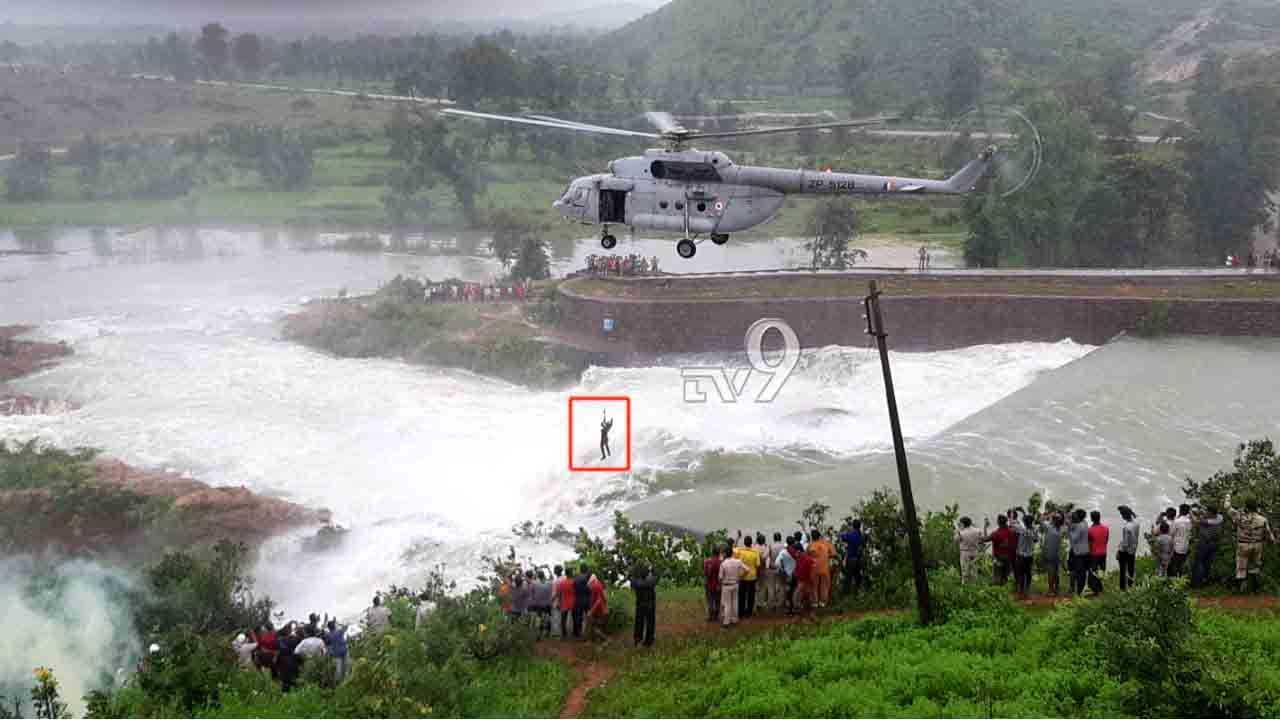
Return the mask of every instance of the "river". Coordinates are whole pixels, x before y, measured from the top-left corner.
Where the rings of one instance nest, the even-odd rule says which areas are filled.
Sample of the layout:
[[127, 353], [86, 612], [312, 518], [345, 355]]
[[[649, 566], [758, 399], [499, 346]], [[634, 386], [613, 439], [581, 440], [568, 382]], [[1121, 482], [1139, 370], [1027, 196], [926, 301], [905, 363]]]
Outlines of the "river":
[[[312, 297], [371, 291], [397, 273], [482, 280], [498, 274], [498, 264], [483, 255], [329, 252], [323, 235], [217, 230], [191, 232], [69, 230], [18, 236], [0, 230], [0, 249], [41, 252], [0, 256], [0, 324], [37, 324], [36, 336], [68, 341], [76, 353], [60, 365], [18, 382], [20, 391], [70, 401], [76, 409], [55, 414], [0, 418], [0, 439], [40, 438], [61, 446], [90, 445], [139, 466], [175, 469], [216, 485], [239, 485], [311, 506], [327, 507], [350, 532], [336, 550], [316, 555], [302, 551], [303, 531], [264, 547], [256, 586], [279, 600], [286, 612], [358, 613], [379, 586], [414, 581], [435, 566], [462, 580], [473, 577], [483, 558], [516, 546], [519, 556], [549, 562], [567, 554], [564, 545], [514, 534], [510, 526], [528, 519], [604, 530], [613, 509], [703, 528], [790, 529], [802, 506], [819, 499], [843, 510], [867, 489], [896, 484], [877, 360], [867, 347], [811, 351], [773, 404], [683, 403], [678, 357], [650, 368], [593, 368], [568, 392], [536, 392], [456, 370], [411, 366], [392, 360], [336, 359], [278, 339], [281, 317]], [[1124, 340], [1100, 349], [1073, 343], [1026, 343], [931, 353], [893, 353], [893, 363], [918, 499], [927, 507], [955, 501], [976, 517], [1022, 501], [1035, 490], [1112, 509], [1123, 501], [1146, 515], [1177, 497], [1182, 477], [1205, 476], [1228, 464], [1235, 443], [1280, 431], [1280, 394], [1275, 393], [1280, 341], [1173, 338], [1153, 341]], [[633, 470], [629, 473], [570, 473], [566, 466], [566, 394], [631, 396]], [[804, 263], [803, 247], [789, 240], [704, 247], [693, 263], [682, 266], [666, 240], [624, 242], [617, 251], [659, 255], [664, 270], [762, 269]], [[556, 260], [560, 270], [576, 266], [599, 245], [582, 240]], [[910, 261], [910, 248], [883, 250], [881, 262]], [[431, 246], [455, 247], [453, 237], [423, 239]]]

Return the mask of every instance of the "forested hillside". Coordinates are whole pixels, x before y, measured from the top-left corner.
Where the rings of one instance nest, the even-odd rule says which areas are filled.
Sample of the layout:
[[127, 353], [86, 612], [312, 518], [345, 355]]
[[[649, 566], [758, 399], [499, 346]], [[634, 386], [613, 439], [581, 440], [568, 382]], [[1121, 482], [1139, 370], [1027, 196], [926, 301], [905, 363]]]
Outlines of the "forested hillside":
[[678, 0], [599, 41], [600, 58], [626, 77], [628, 87], [638, 95], [652, 88], [674, 88], [714, 95], [776, 94], [780, 90], [827, 94], [839, 88], [874, 105], [910, 101], [939, 90], [954, 59], [976, 52], [990, 69], [990, 92], [1014, 92], [1029, 78], [1044, 83], [1055, 75], [1088, 74], [1100, 57], [1128, 54], [1150, 79], [1186, 79], [1182, 76], [1164, 77], [1150, 67], [1165, 68], [1175, 58], [1194, 67], [1205, 48], [1232, 52], [1269, 47], [1280, 49], [1280, 11], [1275, 3], [1250, 0], [1222, 3], [1200, 0], [968, 0], [940, 3], [929, 0], [826, 0], [780, 3], [767, 0]]

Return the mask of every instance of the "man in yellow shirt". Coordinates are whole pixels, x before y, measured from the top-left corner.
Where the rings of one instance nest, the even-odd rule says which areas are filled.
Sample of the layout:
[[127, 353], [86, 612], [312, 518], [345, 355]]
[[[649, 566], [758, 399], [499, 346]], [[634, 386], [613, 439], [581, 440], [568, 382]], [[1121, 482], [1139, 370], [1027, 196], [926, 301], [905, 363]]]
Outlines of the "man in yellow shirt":
[[807, 551], [815, 561], [814, 567], [815, 599], [818, 607], [825, 607], [830, 600], [832, 575], [831, 570], [831, 560], [837, 556], [834, 546], [822, 536], [821, 531], [815, 530], [811, 532], [811, 540], [808, 546]]
[[755, 602], [755, 593], [761, 558], [759, 553], [753, 549], [753, 538], [747, 534], [743, 539], [743, 545], [735, 549], [734, 556], [743, 563], [746, 569], [740, 581], [738, 600], [740, 617], [750, 617], [753, 613]]

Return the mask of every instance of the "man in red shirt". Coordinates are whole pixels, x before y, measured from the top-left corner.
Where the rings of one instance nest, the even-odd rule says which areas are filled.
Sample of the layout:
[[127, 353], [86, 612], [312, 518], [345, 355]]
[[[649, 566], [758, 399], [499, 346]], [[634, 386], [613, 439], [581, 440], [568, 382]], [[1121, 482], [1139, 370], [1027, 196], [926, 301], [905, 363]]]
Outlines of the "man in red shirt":
[[997, 516], [997, 530], [989, 535], [992, 548], [993, 560], [993, 584], [1004, 585], [1008, 578], [1016, 555], [1016, 535], [1008, 526], [1008, 517], [1003, 514]]
[[562, 639], [567, 639], [569, 634], [569, 617], [574, 607], [575, 600], [574, 591], [574, 585], [571, 571], [561, 574], [562, 570], [561, 566], [555, 566], [556, 579], [552, 589], [560, 611], [560, 627]]
[[1095, 594], [1100, 594], [1103, 588], [1101, 576], [1105, 575], [1106, 557], [1109, 540], [1109, 528], [1101, 523], [1101, 513], [1096, 510], [1090, 513], [1091, 526], [1088, 531], [1090, 563], [1088, 584]]
[[796, 586], [794, 604], [797, 609], [805, 612], [812, 616], [812, 611], [816, 576], [814, 558], [799, 547], [798, 540], [793, 547], [798, 552], [795, 556], [796, 564], [795, 576], [796, 580]]
[[604, 585], [597, 576], [592, 575], [589, 582], [590, 594], [590, 603], [588, 611], [588, 639], [598, 639], [602, 641], [607, 641], [607, 636], [604, 629], [608, 613], [607, 599]]
[[704, 585], [709, 622], [715, 622], [719, 620], [721, 586], [719, 580], [720, 565], [722, 561], [719, 552], [713, 550], [710, 556], [704, 560]]

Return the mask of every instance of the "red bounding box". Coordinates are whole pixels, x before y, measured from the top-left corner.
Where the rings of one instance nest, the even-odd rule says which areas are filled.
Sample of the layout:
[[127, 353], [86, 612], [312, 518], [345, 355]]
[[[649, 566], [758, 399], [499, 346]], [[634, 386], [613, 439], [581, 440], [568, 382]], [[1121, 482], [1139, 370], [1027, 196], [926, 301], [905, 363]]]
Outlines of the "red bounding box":
[[[568, 438], [569, 470], [575, 472], [629, 472], [631, 468], [631, 400], [629, 396], [594, 396], [578, 395], [568, 397]], [[621, 439], [624, 463], [620, 465], [615, 460], [619, 454], [613, 451]], [[586, 433], [588, 421], [592, 431], [599, 427], [599, 432]], [[584, 426], [575, 434], [575, 422]], [[622, 428], [617, 427], [619, 418], [623, 421]], [[603, 427], [606, 423], [609, 430], [605, 432]], [[596, 416], [601, 419], [597, 425]]]

